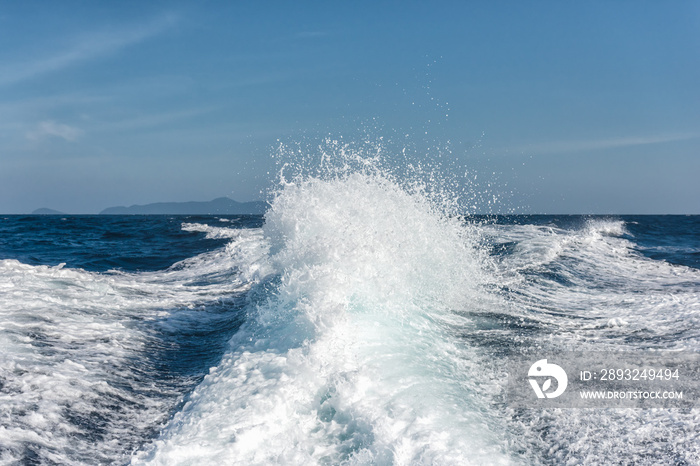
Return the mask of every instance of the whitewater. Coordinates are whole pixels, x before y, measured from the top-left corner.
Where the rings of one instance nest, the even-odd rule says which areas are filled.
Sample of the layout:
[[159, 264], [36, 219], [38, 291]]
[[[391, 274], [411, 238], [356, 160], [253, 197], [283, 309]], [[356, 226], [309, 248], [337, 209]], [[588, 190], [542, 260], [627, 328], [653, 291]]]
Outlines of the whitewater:
[[[673, 245], [645, 237], [645, 230], [663, 220], [557, 216], [497, 218], [464, 217], [422, 183], [405, 183], [380, 170], [346, 169], [328, 173], [283, 177], [263, 218], [229, 217], [147, 218], [137, 221], [171, 225], [161, 233], [173, 250], [200, 242], [208, 246], [162, 267], [126, 266], [51, 263], [51, 258], [5, 254], [0, 269], [0, 464], [131, 464], [135, 465], [266, 464], [428, 465], [501, 464], [698, 464], [700, 460], [700, 411], [693, 409], [516, 410], [504, 399], [506, 358], [527, 350], [700, 350], [700, 272], [694, 262], [699, 250], [693, 241]], [[136, 220], [112, 219], [101, 239], [126, 243]], [[52, 219], [58, 232], [69, 221], [77, 231], [92, 231], [98, 218]], [[7, 238], [24, 223], [41, 220], [5, 217], [0, 224], [0, 234]]]

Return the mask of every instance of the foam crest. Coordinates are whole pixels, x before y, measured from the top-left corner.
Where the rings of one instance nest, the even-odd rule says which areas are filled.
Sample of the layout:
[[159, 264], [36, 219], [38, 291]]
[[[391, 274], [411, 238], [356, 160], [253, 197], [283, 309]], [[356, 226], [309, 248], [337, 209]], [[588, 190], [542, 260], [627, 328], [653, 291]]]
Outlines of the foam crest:
[[480, 297], [483, 278], [471, 231], [420, 194], [408, 191], [388, 177], [363, 171], [287, 181], [271, 203], [264, 228], [277, 278], [257, 291], [258, 302], [249, 309], [250, 320], [231, 341], [231, 350], [195, 390], [153, 446], [135, 457], [134, 464], [272, 464], [506, 464], [512, 461], [506, 449], [504, 426], [488, 406], [493, 382], [482, 368], [479, 355], [451, 334], [470, 323], [456, 312]]
[[628, 235], [624, 221], [618, 220], [590, 219], [583, 224], [565, 228], [554, 225], [537, 225], [533, 224], [517, 225], [490, 225], [486, 224], [481, 227], [483, 233], [501, 243], [510, 242], [515, 243], [515, 254], [504, 257], [508, 262], [506, 269], [522, 270], [526, 269], [533, 270], [546, 266], [569, 256], [579, 256], [587, 258], [596, 256], [624, 256], [629, 254], [632, 244], [622, 237]]
[[[235, 238], [241, 234], [241, 230], [232, 228], [218, 227], [204, 224], [183, 222], [182, 227], [182, 231], [199, 232], [206, 233], [206, 239]], [[229, 219], [217, 219], [221, 221], [231, 222]]]
[[587, 222], [586, 227], [586, 232], [592, 236], [601, 236], [620, 237], [629, 234], [625, 226], [625, 222], [621, 220], [607, 219], [592, 219]]
[[333, 296], [345, 307], [351, 299], [371, 300], [374, 305], [390, 308], [395, 305], [402, 311], [405, 303], [417, 295], [447, 308], [459, 306], [467, 290], [473, 290], [482, 278], [477, 264], [477, 254], [467, 228], [444, 215], [422, 196], [408, 193], [390, 181], [373, 175], [352, 174], [344, 178], [328, 181], [313, 179], [297, 184], [290, 184], [275, 200], [266, 218], [265, 231], [271, 242], [274, 262], [283, 273], [282, 280], [295, 289], [292, 283], [308, 282], [303, 292], [308, 293], [310, 288], [326, 297]]
[[[499, 258], [500, 263], [495, 272], [500, 282], [520, 291], [512, 297], [526, 309], [538, 311], [538, 318], [553, 324], [565, 326], [558, 333], [576, 333], [578, 345], [585, 334], [591, 333], [594, 344], [630, 345], [628, 333], [637, 332], [662, 337], [663, 344], [675, 346], [679, 349], [695, 350], [693, 343], [670, 336], [692, 335], [690, 330], [699, 324], [696, 309], [699, 302], [694, 285], [700, 282], [700, 272], [695, 269], [650, 259], [639, 254], [622, 221], [594, 219], [576, 227], [566, 229], [553, 226], [519, 225], [487, 226], [488, 236], [515, 243], [512, 254]], [[615, 340], [598, 341], [597, 328], [615, 329]]]

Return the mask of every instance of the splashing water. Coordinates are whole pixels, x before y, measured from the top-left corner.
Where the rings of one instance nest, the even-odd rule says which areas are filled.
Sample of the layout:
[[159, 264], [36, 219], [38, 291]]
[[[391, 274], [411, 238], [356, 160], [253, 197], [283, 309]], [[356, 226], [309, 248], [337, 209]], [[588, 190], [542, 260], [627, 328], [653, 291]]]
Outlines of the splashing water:
[[135, 459], [134, 463], [305, 464], [459, 464], [463, 462], [509, 464], [503, 423], [488, 411], [490, 379], [479, 364], [479, 355], [456, 338], [455, 331], [470, 324], [456, 312], [481, 299], [484, 277], [478, 264], [484, 259], [474, 245], [474, 232], [436, 203], [437, 196], [424, 196], [424, 184], [401, 185], [372, 160], [341, 154], [343, 164], [327, 171], [325, 176], [294, 175], [290, 182], [284, 177], [265, 217], [264, 234], [270, 251], [269, 262], [275, 272], [263, 283], [248, 311], [249, 321], [232, 340], [229, 353], [194, 392], [184, 409], [176, 415], [152, 450]]

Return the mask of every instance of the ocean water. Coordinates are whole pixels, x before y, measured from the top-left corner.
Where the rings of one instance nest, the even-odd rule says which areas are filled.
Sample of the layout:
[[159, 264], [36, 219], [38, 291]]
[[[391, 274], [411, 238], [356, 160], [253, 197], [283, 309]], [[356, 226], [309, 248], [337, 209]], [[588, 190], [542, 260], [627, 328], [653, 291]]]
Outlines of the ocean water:
[[205, 464], [394, 465], [539, 464], [700, 464], [700, 409], [515, 409], [504, 400], [504, 360], [525, 350], [569, 350], [624, 351], [648, 349], [700, 351], [700, 216], [453, 216], [435, 197], [382, 174], [353, 171], [326, 177], [311, 176], [281, 183], [265, 216], [0, 216], [0, 464], [129, 464], [140, 465]]

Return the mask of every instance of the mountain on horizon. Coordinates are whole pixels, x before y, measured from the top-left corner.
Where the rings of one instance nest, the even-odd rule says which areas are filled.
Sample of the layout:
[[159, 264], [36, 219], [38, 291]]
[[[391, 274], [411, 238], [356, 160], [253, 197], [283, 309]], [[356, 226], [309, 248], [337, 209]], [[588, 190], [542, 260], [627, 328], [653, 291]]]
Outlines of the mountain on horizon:
[[101, 211], [99, 215], [156, 215], [160, 214], [177, 215], [205, 215], [216, 214], [227, 215], [264, 214], [268, 206], [267, 202], [262, 201], [238, 202], [226, 197], [221, 197], [211, 201], [205, 202], [163, 202], [140, 205], [110, 207]]
[[63, 212], [48, 208], [40, 208], [35, 210], [30, 214], [33, 215], [67, 215]]

